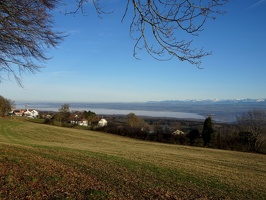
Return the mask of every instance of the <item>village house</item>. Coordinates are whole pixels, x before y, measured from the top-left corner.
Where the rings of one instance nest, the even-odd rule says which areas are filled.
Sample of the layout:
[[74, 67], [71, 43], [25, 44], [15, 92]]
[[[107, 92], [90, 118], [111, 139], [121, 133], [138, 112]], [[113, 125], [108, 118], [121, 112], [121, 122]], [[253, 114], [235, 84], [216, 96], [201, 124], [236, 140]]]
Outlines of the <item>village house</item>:
[[24, 112], [24, 110], [14, 110], [10, 113], [13, 113], [13, 115], [17, 116], [21, 116], [19, 117], [23, 116]]
[[28, 110], [30, 109], [25, 110], [21, 109], [19, 110], [14, 110], [11, 112], [12, 114], [13, 115], [22, 117], [23, 116], [31, 118], [37, 118], [39, 115], [38, 111], [37, 111], [34, 109], [32, 109]]
[[98, 127], [102, 127], [107, 126], [107, 120], [106, 120], [102, 118], [98, 123]]
[[71, 120], [70, 123], [74, 125], [87, 126], [88, 126], [88, 120], [84, 119], [80, 120]]
[[172, 133], [174, 135], [184, 135], [185, 133], [184, 132], [180, 130], [177, 130]]
[[39, 115], [38, 111], [37, 111], [33, 109], [29, 110], [28, 108], [25, 112], [24, 110], [24, 116], [31, 118], [37, 118]]
[[88, 120], [80, 120], [82, 121], [78, 121], [78, 125], [83, 126], [88, 126]]

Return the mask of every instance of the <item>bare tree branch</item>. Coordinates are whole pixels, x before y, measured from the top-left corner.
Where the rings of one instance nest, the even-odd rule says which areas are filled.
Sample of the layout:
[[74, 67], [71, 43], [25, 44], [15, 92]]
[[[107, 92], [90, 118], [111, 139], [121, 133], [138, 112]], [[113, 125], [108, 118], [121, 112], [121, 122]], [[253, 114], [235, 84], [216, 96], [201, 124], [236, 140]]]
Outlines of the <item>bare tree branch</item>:
[[[39, 70], [41, 67], [39, 63], [49, 59], [45, 54], [48, 49], [55, 47], [60, 43], [64, 36], [60, 33], [53, 30], [54, 26], [50, 12], [59, 2], [56, 0], [1, 0], [0, 9], [0, 69], [1, 75], [5, 72], [10, 76], [13, 76], [19, 85], [22, 86], [21, 78], [21, 74], [27, 71], [33, 73]], [[2, 75], [0, 77], [0, 81], [4, 80]]]
[[266, 112], [265, 110], [253, 109], [237, 117], [238, 127], [240, 131], [245, 132], [249, 134], [248, 136], [250, 148], [250, 150], [255, 151], [259, 151], [262, 147], [266, 141]]
[[[169, 60], [173, 58], [177, 58], [182, 61], [186, 61], [199, 67], [202, 57], [212, 54], [203, 50], [192, 47], [193, 39], [186, 40], [187, 36], [198, 36], [207, 20], [214, 19], [217, 14], [225, 13], [218, 9], [229, 1], [229, 0], [149, 0], [128, 0], [122, 17], [122, 21], [126, 18], [128, 13], [132, 12], [132, 18], [129, 27], [130, 36], [135, 40], [135, 44], [133, 48], [133, 53], [134, 57], [138, 58], [138, 52], [144, 49], [154, 58], [158, 60]], [[57, 32], [53, 30], [54, 26], [52, 19], [51, 11], [57, 6], [65, 3], [61, 0], [1, 0], [0, 9], [0, 82], [3, 80], [3, 73], [7, 73], [9, 78], [12, 75], [21, 87], [22, 85], [20, 77], [22, 73], [29, 72], [33, 73], [39, 70], [41, 67], [39, 63], [47, 60], [46, 53], [48, 49], [58, 46], [64, 37], [63, 33]], [[66, 12], [65, 14], [75, 14], [81, 12], [84, 16], [86, 9], [85, 4], [90, 3], [93, 5], [99, 17], [103, 14], [112, 13], [105, 11], [101, 0], [73, 0], [76, 4], [75, 10]]]
[[101, 18], [101, 15], [104, 14], [110, 14], [113, 12], [111, 11], [107, 12], [100, 2], [100, 0], [75, 0], [76, 5], [75, 9], [71, 10], [67, 10], [64, 12], [62, 12], [66, 15], [71, 14], [76, 14], [80, 12], [84, 15], [86, 16], [87, 14], [85, 6], [88, 3], [92, 3], [99, 18]]
[[[152, 57], [158, 60], [169, 60], [175, 57], [182, 61], [186, 61], [199, 67], [201, 63], [201, 59], [206, 56], [211, 55], [211, 52], [207, 52], [202, 48], [198, 49], [192, 47], [193, 39], [187, 40], [181, 36], [185, 34], [184, 33], [192, 37], [198, 36], [201, 31], [203, 31], [203, 27], [208, 19], [215, 19], [217, 14], [221, 14], [225, 13], [219, 9], [229, 1], [229, 0], [168, 0], [127, 0], [124, 14], [122, 17], [122, 22], [123, 22], [127, 14], [132, 11], [133, 15], [130, 27], [130, 35], [136, 42], [133, 48], [133, 55], [138, 59], [137, 53], [141, 50], [145, 49]], [[102, 14], [105, 13], [100, 5], [101, 0], [77, 0], [78, 4], [77, 10], [74, 11], [75, 14], [80, 9], [83, 14], [84, 2], [92, 2], [98, 14]]]
[[[218, 9], [223, 5], [229, 1], [227, 0], [194, 1], [186, 0], [181, 1], [171, 0], [164, 1], [158, 0], [149, 0], [145, 1], [137, 0], [128, 0], [126, 9], [126, 13], [129, 12], [130, 2], [133, 6], [134, 14], [130, 28], [131, 37], [136, 40], [136, 44], [134, 47], [134, 56], [137, 56], [137, 51], [144, 48], [153, 58], [160, 60], [168, 60], [176, 57], [182, 61], [186, 61], [199, 67], [201, 63], [201, 58], [211, 54], [211, 52], [205, 52], [202, 48], [198, 50], [191, 47], [192, 40], [187, 41], [180, 37], [177, 33], [183, 34], [182, 31], [192, 36], [198, 36], [199, 32], [203, 30], [203, 26], [209, 18], [211, 19], [215, 19], [215, 15], [225, 13]], [[149, 38], [151, 31], [153, 39]], [[125, 18], [124, 14], [123, 18]]]

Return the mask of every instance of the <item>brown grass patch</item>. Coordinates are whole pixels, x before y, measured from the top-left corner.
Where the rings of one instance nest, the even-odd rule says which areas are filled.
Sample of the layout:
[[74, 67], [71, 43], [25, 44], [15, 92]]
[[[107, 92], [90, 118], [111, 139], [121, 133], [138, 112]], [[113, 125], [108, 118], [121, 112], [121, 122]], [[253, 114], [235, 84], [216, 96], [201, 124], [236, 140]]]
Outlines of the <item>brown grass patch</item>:
[[57, 127], [31, 123], [26, 121], [0, 119], [0, 199], [12, 199], [16, 198], [23, 199], [51, 199], [55, 198], [60, 199], [188, 199], [266, 199], [266, 155], [227, 151], [147, 142], [122, 137], [98, 132]]

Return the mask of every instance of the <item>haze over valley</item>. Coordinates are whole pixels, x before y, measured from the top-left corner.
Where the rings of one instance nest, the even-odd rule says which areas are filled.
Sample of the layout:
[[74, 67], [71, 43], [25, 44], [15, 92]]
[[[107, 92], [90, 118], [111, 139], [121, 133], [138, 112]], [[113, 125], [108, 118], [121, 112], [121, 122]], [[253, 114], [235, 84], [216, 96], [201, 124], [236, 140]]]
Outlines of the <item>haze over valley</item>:
[[137, 102], [125, 102], [97, 103], [93, 102], [89, 103], [79, 102], [16, 102], [16, 109], [33, 108], [38, 110], [53, 111], [57, 111], [63, 103], [69, 103], [71, 111], [80, 110], [90, 110], [100, 115], [126, 115], [132, 112], [140, 116], [163, 117], [186, 119], [204, 120], [207, 116], [211, 116], [215, 121], [220, 122], [227, 122], [231, 123], [236, 120], [236, 116], [245, 112], [252, 109], [266, 109], [266, 99], [241, 99], [219, 100], [171, 100], [159, 101]]

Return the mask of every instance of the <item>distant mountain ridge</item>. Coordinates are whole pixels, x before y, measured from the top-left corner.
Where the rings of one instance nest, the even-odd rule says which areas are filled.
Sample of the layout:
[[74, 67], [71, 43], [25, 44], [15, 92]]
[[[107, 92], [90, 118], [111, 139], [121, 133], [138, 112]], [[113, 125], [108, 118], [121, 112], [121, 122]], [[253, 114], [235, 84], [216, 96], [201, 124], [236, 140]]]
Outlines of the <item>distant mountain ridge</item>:
[[246, 98], [248, 99], [223, 99], [219, 100], [217, 99], [211, 100], [212, 99], [197, 100], [176, 100], [154, 101], [145, 103], [146, 109], [162, 109], [172, 111], [177, 111], [197, 113], [204, 116], [212, 116], [213, 120], [224, 122], [233, 122], [236, 120], [236, 116], [240, 115], [243, 113], [253, 109], [257, 109], [266, 110], [266, 98], [256, 99]]
[[266, 103], [266, 98], [255, 99], [249, 98], [245, 98], [247, 99], [196, 99], [178, 100], [172, 100], [154, 101], [149, 101], [146, 103], [264, 103], [262, 102]]

